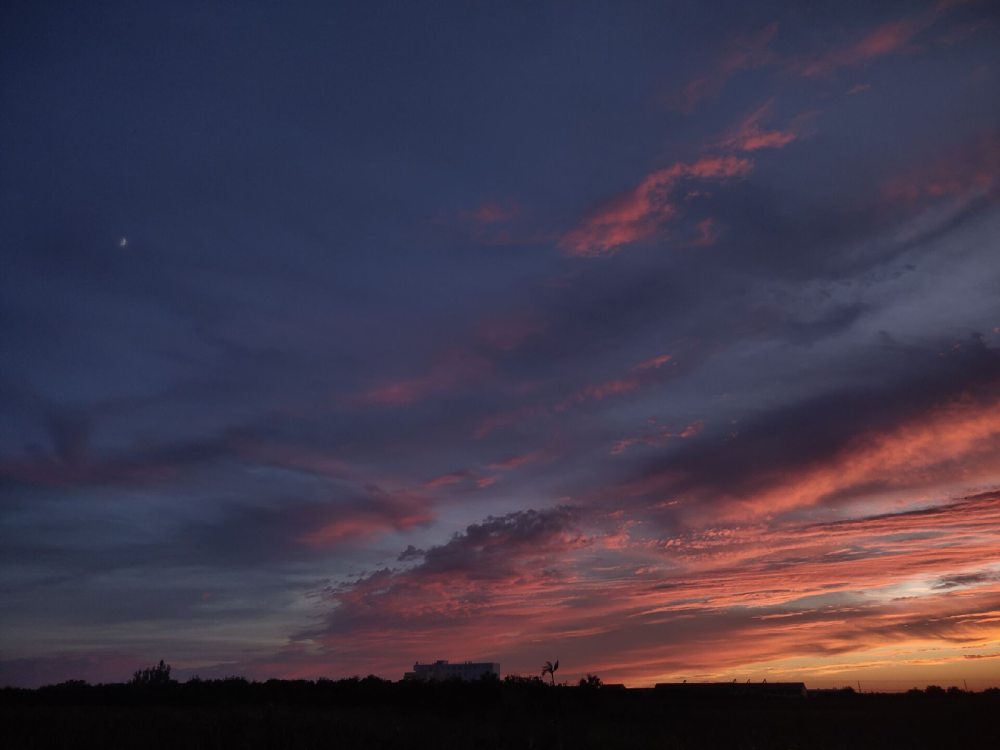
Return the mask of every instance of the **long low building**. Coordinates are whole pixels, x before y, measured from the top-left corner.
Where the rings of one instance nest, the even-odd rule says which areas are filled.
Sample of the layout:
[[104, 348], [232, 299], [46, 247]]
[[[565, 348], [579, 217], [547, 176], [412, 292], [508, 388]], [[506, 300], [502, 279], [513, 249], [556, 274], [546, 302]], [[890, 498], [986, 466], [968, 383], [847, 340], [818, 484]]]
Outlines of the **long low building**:
[[776, 697], [803, 698], [807, 697], [807, 691], [804, 683], [799, 682], [747, 683], [730, 682], [726, 683], [711, 682], [701, 683], [684, 683], [658, 683], [655, 687], [656, 691], [678, 697], [693, 698], [754, 697]]
[[404, 674], [404, 680], [436, 680], [457, 679], [467, 681], [477, 680], [489, 674], [499, 676], [499, 663], [487, 662], [463, 662], [451, 663], [447, 660], [438, 660], [431, 664], [425, 664], [415, 663], [413, 670]]

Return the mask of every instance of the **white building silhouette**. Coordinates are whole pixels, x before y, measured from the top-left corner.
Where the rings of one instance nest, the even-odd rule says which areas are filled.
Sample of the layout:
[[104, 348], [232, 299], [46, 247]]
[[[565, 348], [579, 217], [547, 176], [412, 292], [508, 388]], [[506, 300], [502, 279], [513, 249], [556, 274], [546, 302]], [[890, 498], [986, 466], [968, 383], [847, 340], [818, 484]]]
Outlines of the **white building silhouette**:
[[499, 663], [487, 662], [468, 662], [451, 663], [447, 660], [438, 660], [431, 664], [425, 664], [415, 663], [412, 671], [404, 673], [404, 680], [420, 680], [424, 681], [433, 680], [458, 679], [468, 681], [477, 680], [488, 674], [499, 676]]

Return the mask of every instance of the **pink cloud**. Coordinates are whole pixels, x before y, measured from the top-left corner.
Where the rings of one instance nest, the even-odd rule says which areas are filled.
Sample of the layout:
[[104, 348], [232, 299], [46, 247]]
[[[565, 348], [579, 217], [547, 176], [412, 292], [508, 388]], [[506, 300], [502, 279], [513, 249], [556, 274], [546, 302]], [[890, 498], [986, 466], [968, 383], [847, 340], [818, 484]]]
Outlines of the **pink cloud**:
[[626, 438], [617, 441], [610, 452], [615, 455], [623, 453], [630, 446], [637, 443], [642, 443], [649, 446], [660, 447], [665, 445], [674, 439], [685, 439], [693, 436], [702, 430], [705, 424], [704, 420], [697, 420], [678, 432], [672, 431], [666, 428], [661, 428], [636, 437]]
[[672, 355], [664, 354], [642, 362], [632, 368], [633, 371], [639, 371], [652, 369], [656, 369], [669, 362], [673, 359]]
[[913, 42], [916, 37], [935, 23], [947, 9], [946, 5], [940, 4], [927, 12], [905, 19], [885, 23], [870, 31], [853, 43], [832, 49], [810, 59], [793, 61], [791, 68], [806, 77], [819, 77], [829, 75], [841, 68], [858, 66], [873, 60], [891, 55], [909, 52], [915, 49]]
[[579, 226], [565, 235], [558, 245], [570, 256], [591, 257], [614, 255], [625, 245], [651, 237], [660, 232], [663, 224], [675, 216], [678, 210], [672, 199], [672, 192], [680, 179], [721, 180], [746, 176], [753, 168], [753, 162], [733, 156], [710, 156], [691, 163], [677, 163], [670, 167], [650, 174], [636, 187], [608, 203], [581, 222]]
[[758, 32], [733, 39], [725, 50], [699, 75], [690, 80], [678, 91], [666, 97], [666, 102], [669, 107], [689, 114], [694, 111], [699, 102], [717, 96], [732, 76], [739, 70], [757, 68], [774, 63], [777, 57], [767, 48], [778, 34], [778, 23], [771, 23]]
[[429, 222], [431, 226], [457, 231], [469, 241], [478, 245], [502, 247], [506, 246], [540, 244], [549, 244], [558, 240], [558, 236], [551, 233], [528, 225], [529, 211], [523, 204], [512, 199], [504, 201], [493, 200], [484, 202], [474, 209], [461, 211], [455, 216], [439, 217]]
[[[440, 475], [426, 482], [421, 486], [425, 490], [433, 490], [454, 485], [463, 485], [466, 490], [471, 482], [476, 488], [483, 489], [492, 485], [498, 481], [500, 477], [496, 475], [484, 475], [469, 469], [461, 470]], [[491, 464], [488, 468], [502, 468]]]
[[585, 402], [598, 401], [631, 393], [641, 388], [643, 384], [651, 382], [657, 379], [655, 371], [672, 361], [674, 356], [664, 354], [639, 363], [629, 370], [630, 376], [611, 379], [603, 382], [584, 386], [553, 404], [551, 410], [544, 405], [525, 406], [513, 411], [489, 416], [481, 421], [474, 430], [474, 438], [480, 439], [495, 430], [554, 413], [559, 413]]
[[784, 472], [764, 490], [730, 498], [730, 514], [759, 516], [773, 514], [818, 504], [826, 499], [877, 483], [887, 491], [895, 488], [932, 487], [953, 481], [956, 465], [960, 465], [963, 482], [990, 481], [1000, 473], [1000, 400], [983, 401], [969, 397], [963, 397], [936, 407], [889, 430], [860, 435], [850, 444], [824, 462], [795, 471]]
[[496, 350], [505, 352], [514, 350], [532, 338], [542, 335], [547, 329], [546, 324], [535, 316], [528, 314], [521, 314], [502, 319], [492, 320], [481, 326], [476, 333], [477, 338], [491, 348]]
[[297, 539], [298, 543], [311, 547], [328, 547], [355, 541], [364, 540], [392, 531], [406, 531], [434, 520], [430, 500], [424, 496], [408, 492], [388, 492], [375, 487], [368, 487], [368, 495], [363, 501], [341, 506], [332, 507], [329, 512], [333, 517], [313, 530], [302, 535]]
[[388, 408], [408, 406], [427, 398], [466, 384], [473, 380], [480, 378], [491, 369], [491, 363], [482, 357], [461, 352], [452, 352], [426, 374], [415, 378], [405, 379], [384, 383], [350, 395], [341, 400], [342, 405], [350, 407], [383, 407]]
[[638, 390], [640, 383], [637, 378], [626, 378], [607, 381], [598, 384], [588, 385], [572, 394], [555, 406], [556, 411], [563, 411], [572, 406], [587, 401], [597, 400], [599, 401], [609, 397], [623, 395]]
[[993, 20], [980, 19], [961, 24], [939, 36], [937, 40], [938, 45], [945, 48], [950, 47], [965, 41], [983, 30], [993, 26]]
[[743, 151], [752, 151], [768, 148], [781, 148], [807, 134], [815, 112], [807, 112], [795, 117], [786, 130], [770, 130], [763, 127], [771, 119], [775, 100], [772, 98], [752, 113], [732, 131], [721, 139], [716, 145], [722, 148]]
[[930, 19], [922, 21], [903, 21], [887, 23], [868, 33], [856, 43], [840, 48], [832, 50], [821, 56], [802, 64], [801, 74], [807, 77], [815, 77], [827, 75], [839, 68], [858, 65], [876, 58], [904, 51], [912, 39], [929, 25]]
[[467, 470], [462, 470], [441, 475], [424, 483], [424, 489], [435, 489], [442, 486], [459, 483], [475, 478], [473, 474]]
[[990, 666], [974, 666], [993, 654], [1000, 635], [1000, 575], [993, 568], [1000, 530], [998, 495], [991, 493], [922, 510], [828, 522], [764, 523], [663, 532], [634, 514], [611, 529], [599, 529], [601, 516], [587, 516], [579, 509], [534, 511], [476, 523], [444, 544], [423, 553], [423, 563], [403, 571], [382, 570], [322, 592], [332, 605], [326, 629], [308, 634], [336, 654], [379, 653], [380, 666], [389, 675], [406, 667], [414, 650], [438, 648], [444, 642], [458, 659], [491, 654], [510, 672], [534, 668], [538, 651], [558, 642], [562, 660], [574, 670], [599, 672], [607, 680], [642, 686], [679, 674], [748, 672], [805, 676], [814, 684], [851, 670], [885, 670], [897, 674], [916, 667], [968, 664], [970, 680]]
[[907, 203], [913, 203], [919, 200], [963, 196], [983, 193], [995, 185], [1000, 172], [1000, 137], [992, 135], [947, 156], [914, 168], [883, 183], [881, 187], [882, 196], [889, 201]]
[[495, 414], [486, 417], [477, 424], [473, 432], [474, 439], [480, 440], [496, 430], [512, 426], [546, 414], [547, 410], [543, 407], [537, 406], [523, 406], [512, 411]]
[[713, 218], [708, 217], [697, 224], [696, 228], [697, 232], [695, 237], [687, 242], [685, 246], [692, 247], [709, 247], [715, 244], [721, 235], [721, 230], [718, 229]]
[[459, 217], [481, 224], [490, 224], [507, 221], [516, 218], [523, 212], [517, 201], [508, 201], [503, 203], [495, 201], [487, 201], [472, 211], [462, 212]]
[[515, 455], [501, 461], [489, 464], [487, 468], [502, 470], [510, 470], [519, 468], [527, 465], [543, 463], [549, 463], [558, 457], [558, 452], [551, 448], [547, 447], [523, 454]]
[[[864, 34], [855, 41], [811, 56], [798, 59], [782, 59], [768, 48], [779, 32], [777, 23], [770, 24], [756, 33], [732, 40], [725, 51], [718, 55], [714, 61], [677, 91], [665, 97], [668, 107], [687, 113], [692, 113], [701, 101], [717, 96], [736, 73], [742, 70], [778, 65], [792, 72], [811, 78], [827, 76], [842, 68], [859, 66], [879, 58], [913, 51], [915, 38], [938, 21], [940, 17], [959, 2], [941, 2], [927, 12], [904, 19], [885, 23]], [[988, 21], [973, 21], [961, 25], [939, 38], [939, 44], [947, 46], [966, 39], [988, 25]], [[772, 144], [781, 140], [777, 133], [766, 139]]]

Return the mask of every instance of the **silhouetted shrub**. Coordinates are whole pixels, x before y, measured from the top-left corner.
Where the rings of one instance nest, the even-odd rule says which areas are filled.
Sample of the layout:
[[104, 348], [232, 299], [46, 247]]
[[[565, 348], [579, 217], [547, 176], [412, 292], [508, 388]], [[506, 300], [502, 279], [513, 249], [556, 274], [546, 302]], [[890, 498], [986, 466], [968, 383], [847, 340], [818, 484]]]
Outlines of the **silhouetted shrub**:
[[157, 666], [140, 670], [136, 670], [128, 684], [132, 685], [151, 686], [164, 686], [177, 682], [170, 679], [171, 666], [166, 664], [162, 658]]
[[585, 677], [580, 679], [579, 683], [579, 687], [586, 689], [597, 689], [603, 686], [602, 680], [596, 675], [590, 674], [588, 673]]

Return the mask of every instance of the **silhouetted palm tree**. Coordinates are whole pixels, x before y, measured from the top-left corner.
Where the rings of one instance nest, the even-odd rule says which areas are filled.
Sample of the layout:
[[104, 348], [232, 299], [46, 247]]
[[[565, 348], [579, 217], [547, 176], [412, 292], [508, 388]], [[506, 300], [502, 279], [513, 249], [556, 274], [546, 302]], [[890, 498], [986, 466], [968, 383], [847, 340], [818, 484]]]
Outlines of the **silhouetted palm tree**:
[[552, 684], [554, 687], [554, 673], [558, 670], [559, 666], [559, 662], [558, 660], [554, 663], [547, 661], [544, 665], [541, 673], [544, 678], [544, 674], [549, 674], [551, 678]]

